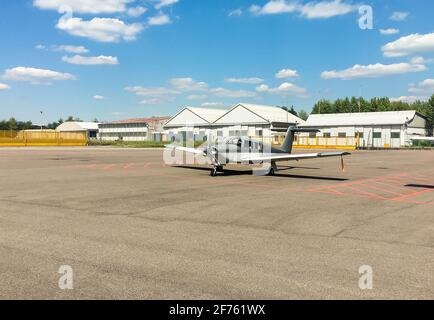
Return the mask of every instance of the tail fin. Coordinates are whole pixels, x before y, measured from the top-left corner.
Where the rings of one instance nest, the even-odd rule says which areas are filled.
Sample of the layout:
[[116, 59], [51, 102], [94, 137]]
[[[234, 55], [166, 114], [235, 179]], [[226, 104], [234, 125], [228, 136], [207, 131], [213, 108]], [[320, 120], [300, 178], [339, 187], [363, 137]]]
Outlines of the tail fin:
[[321, 131], [318, 129], [309, 128], [289, 127], [286, 136], [285, 140], [282, 146], [281, 145], [281, 150], [285, 152], [286, 153], [292, 153], [293, 144], [295, 136], [295, 133], [310, 132], [314, 132], [316, 133]]

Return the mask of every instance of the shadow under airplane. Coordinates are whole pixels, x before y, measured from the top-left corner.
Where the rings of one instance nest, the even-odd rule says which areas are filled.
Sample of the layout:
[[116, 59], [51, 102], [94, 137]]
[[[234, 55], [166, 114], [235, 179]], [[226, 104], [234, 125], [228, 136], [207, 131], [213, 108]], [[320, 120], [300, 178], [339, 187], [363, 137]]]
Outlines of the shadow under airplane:
[[420, 188], [427, 189], [434, 189], [434, 185], [429, 185], [413, 184], [408, 184], [404, 186], [407, 187]]
[[[303, 179], [314, 180], [337, 181], [347, 181], [350, 179], [340, 178], [327, 177], [315, 176], [311, 176], [291, 174], [279, 174], [275, 174], [275, 178], [284, 178]], [[225, 169], [223, 173], [224, 176], [234, 176], [249, 175], [253, 175], [253, 170], [247, 170], [243, 171], [231, 170]], [[178, 168], [194, 170], [203, 171], [209, 171], [209, 168], [202, 167], [186, 166], [174, 166], [174, 168]], [[289, 167], [291, 169], [298, 168], [315, 170], [318, 168]]]

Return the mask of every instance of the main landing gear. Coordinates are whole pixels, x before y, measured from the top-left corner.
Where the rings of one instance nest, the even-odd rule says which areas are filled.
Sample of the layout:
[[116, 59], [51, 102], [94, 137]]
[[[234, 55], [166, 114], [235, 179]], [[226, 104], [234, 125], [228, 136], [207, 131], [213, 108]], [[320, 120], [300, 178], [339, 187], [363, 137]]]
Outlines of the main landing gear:
[[271, 176], [275, 176], [276, 172], [278, 171], [276, 163], [273, 162], [268, 170], [268, 174], [266, 175]]
[[213, 167], [210, 174], [211, 177], [215, 177], [217, 176], [219, 172], [223, 172], [224, 170], [222, 166], [213, 166]]

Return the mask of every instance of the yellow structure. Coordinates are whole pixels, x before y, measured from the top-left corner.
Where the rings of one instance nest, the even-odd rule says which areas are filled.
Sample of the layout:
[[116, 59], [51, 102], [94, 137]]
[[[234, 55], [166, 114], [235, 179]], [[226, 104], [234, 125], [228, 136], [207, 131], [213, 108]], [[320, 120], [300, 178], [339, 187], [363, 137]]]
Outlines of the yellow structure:
[[[359, 137], [343, 137], [345, 138], [337, 137], [317, 137], [313, 138], [307, 137], [301, 137], [297, 134], [293, 146], [294, 148], [305, 149], [328, 149], [351, 150], [355, 150], [358, 148], [360, 139]], [[275, 136], [273, 140], [273, 145], [281, 145], [285, 138], [284, 134], [283, 136]]]
[[0, 131], [0, 147], [12, 147], [19, 146], [17, 147], [36, 146], [87, 146], [87, 136], [86, 132], [76, 132], [72, 133], [66, 132], [58, 132], [51, 130], [36, 130], [14, 131]]

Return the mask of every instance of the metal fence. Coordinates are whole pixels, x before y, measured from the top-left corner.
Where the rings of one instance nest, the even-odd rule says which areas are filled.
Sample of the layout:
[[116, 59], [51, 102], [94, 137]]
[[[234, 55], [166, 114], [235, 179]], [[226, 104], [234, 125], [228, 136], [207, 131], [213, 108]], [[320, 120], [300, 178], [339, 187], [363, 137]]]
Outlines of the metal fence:
[[9, 130], [5, 131], [0, 130], [0, 147], [11, 146], [83, 146], [87, 145], [87, 132], [66, 132], [46, 131], [42, 130], [38, 131], [29, 130], [23, 131], [17, 131]]

